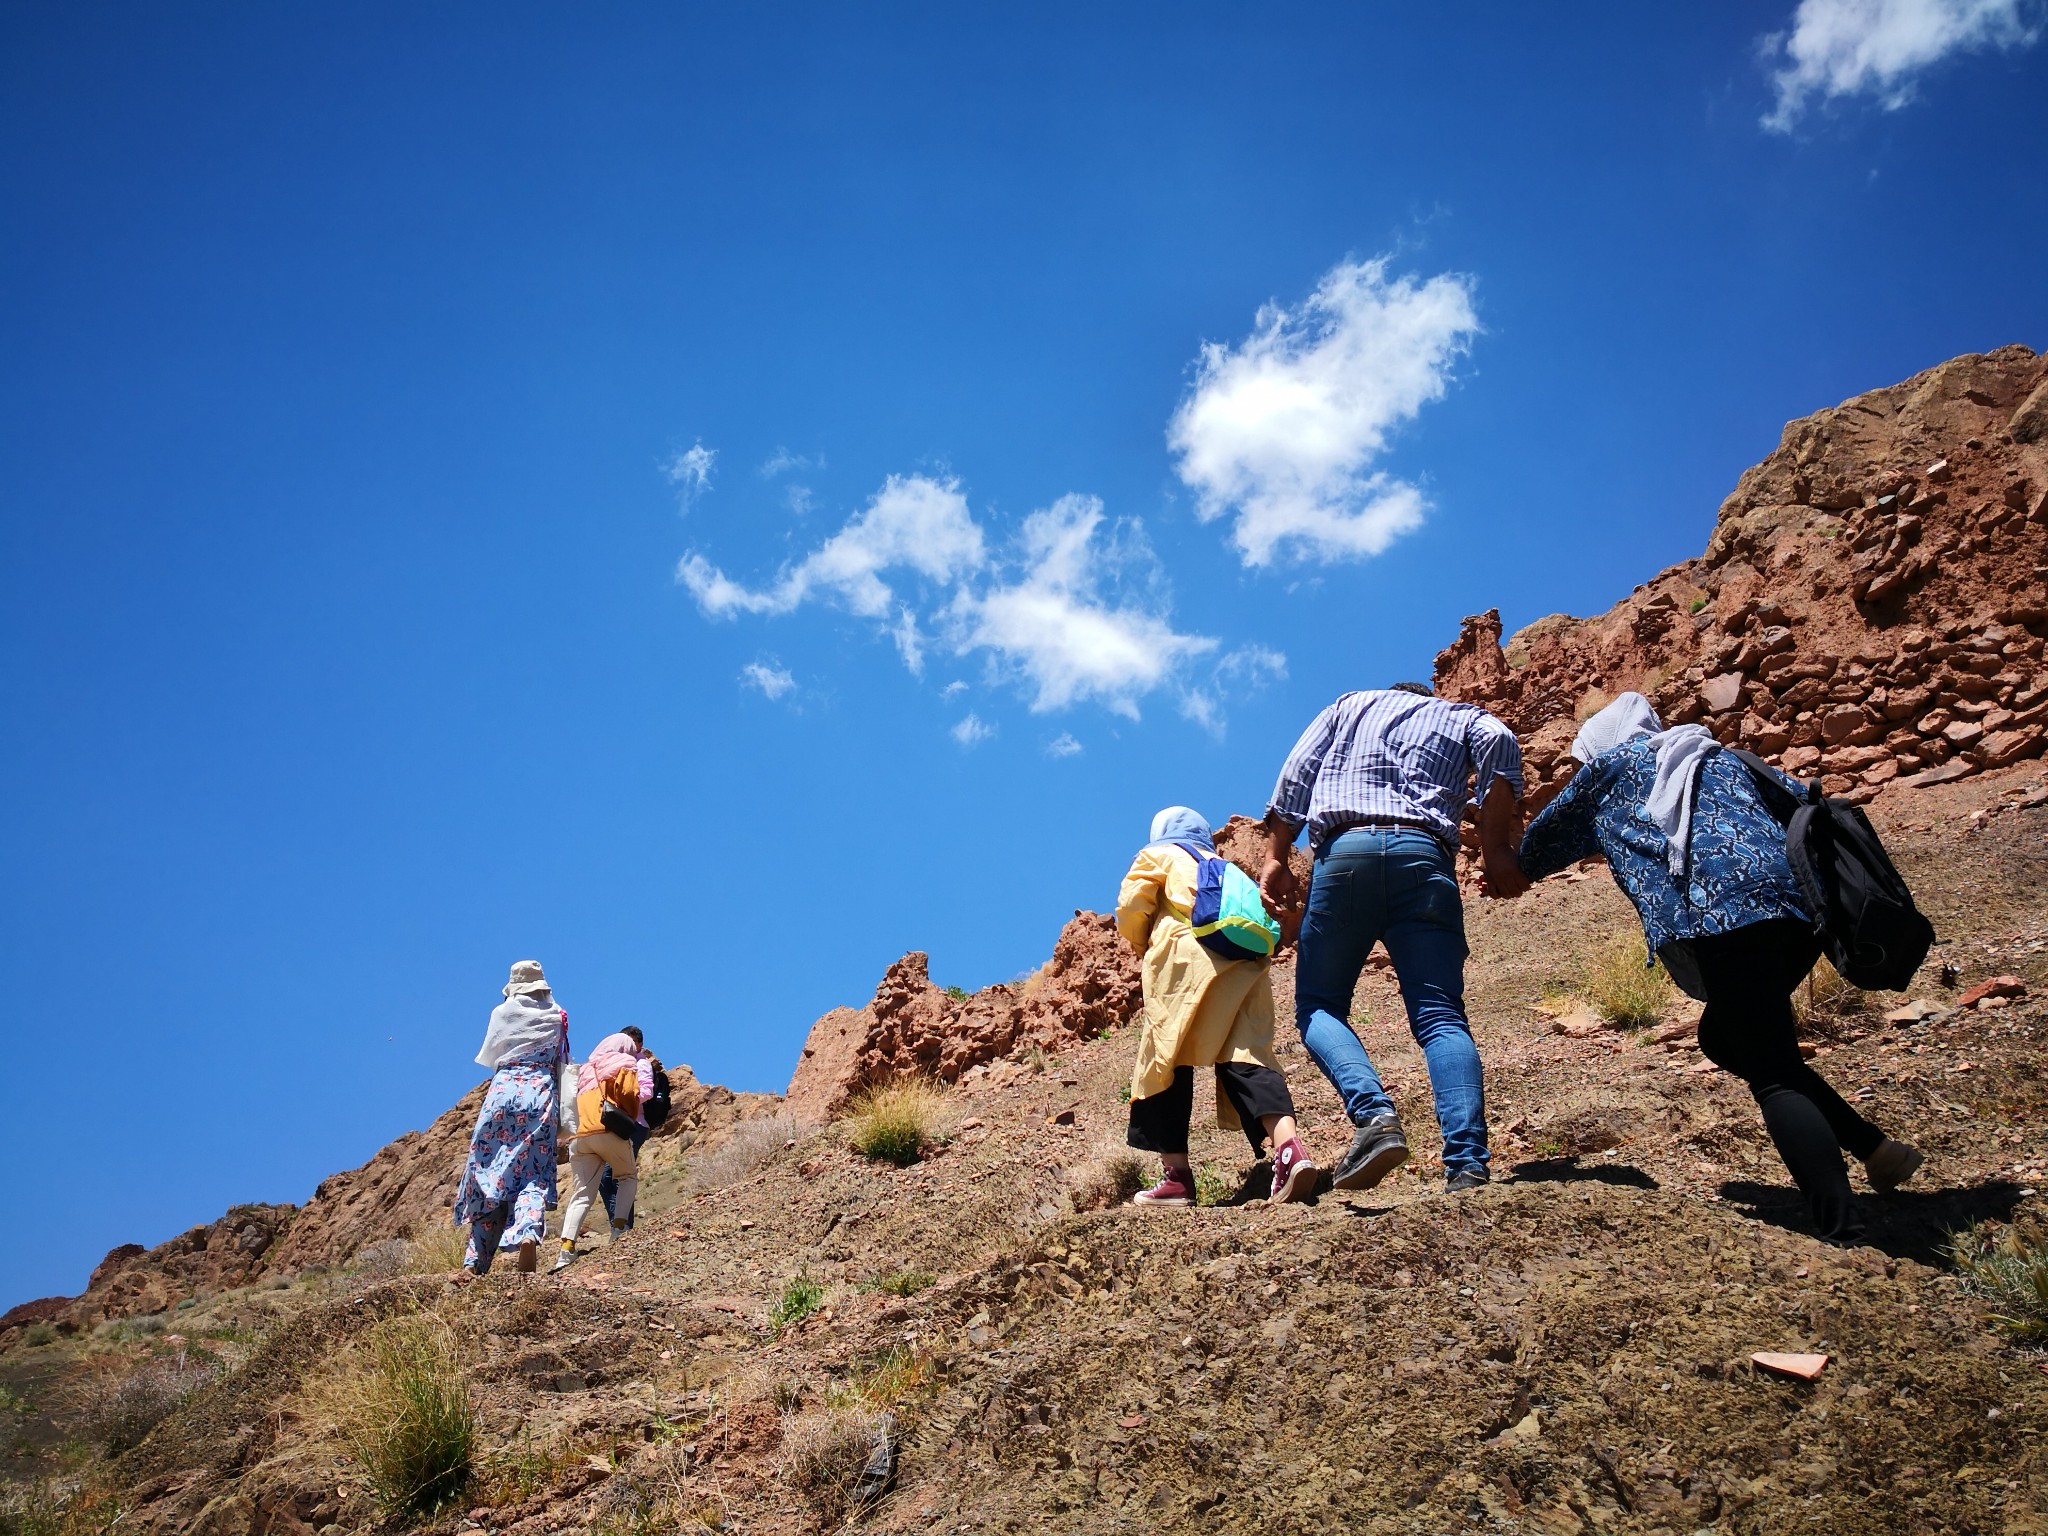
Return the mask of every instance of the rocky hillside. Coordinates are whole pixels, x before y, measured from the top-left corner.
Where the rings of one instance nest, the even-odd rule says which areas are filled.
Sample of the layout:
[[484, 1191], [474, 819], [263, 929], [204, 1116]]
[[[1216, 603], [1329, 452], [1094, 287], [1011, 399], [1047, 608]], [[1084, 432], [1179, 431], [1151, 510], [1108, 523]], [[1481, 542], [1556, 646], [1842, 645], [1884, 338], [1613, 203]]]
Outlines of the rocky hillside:
[[[356, 1169], [332, 1175], [320, 1184], [306, 1205], [245, 1205], [152, 1248], [127, 1243], [110, 1251], [93, 1272], [82, 1295], [28, 1301], [0, 1315], [0, 1350], [37, 1322], [70, 1332], [125, 1318], [158, 1315], [193, 1298], [346, 1266], [364, 1247], [393, 1239], [415, 1239], [447, 1226], [468, 1145], [486, 1085], [479, 1084], [423, 1131], [406, 1132]], [[781, 1099], [699, 1083], [688, 1065], [670, 1068], [674, 1112], [659, 1134], [654, 1158], [685, 1150], [704, 1151], [717, 1147], [741, 1119], [775, 1110]]]
[[[334, 1429], [333, 1403], [381, 1319], [418, 1314], [446, 1330], [479, 1410], [481, 1438], [464, 1498], [423, 1525], [436, 1533], [815, 1532], [853, 1521], [888, 1531], [1208, 1531], [1243, 1525], [1404, 1533], [2048, 1533], [2048, 1366], [1946, 1256], [1952, 1232], [2039, 1243], [2048, 986], [2048, 782], [2034, 763], [2048, 730], [2048, 362], [2016, 346], [1957, 361], [1798, 423], [1725, 503], [1709, 549], [1592, 619], [1546, 618], [1503, 642], [1497, 615], [1468, 620], [1436, 670], [1440, 689], [1493, 707], [1523, 735], [1536, 785], [1562, 783], [1576, 719], [1627, 686], [1867, 803], [1942, 937], [1909, 995], [1809, 990], [1805, 1050], [1864, 1112], [1929, 1155], [1907, 1191], [1867, 1199], [1870, 1245], [1842, 1251], [1816, 1241], [1746, 1092], [1698, 1054], [1695, 1005], [1668, 996], [1624, 1029], [1587, 1002], [1597, 959], [1634, 928], [1625, 901], [1598, 871], [1567, 871], [1516, 903], [1471, 902], [1468, 1004], [1487, 1068], [1496, 1183], [1457, 1200], [1442, 1194], [1425, 1073], [1390, 973], [1369, 967], [1353, 1015], [1407, 1120], [1415, 1161], [1371, 1194], [1270, 1209], [1243, 1139], [1201, 1125], [1194, 1140], [1207, 1208], [1152, 1212], [1122, 1204], [1141, 1168], [1120, 1149], [1138, 972], [1104, 915], [1077, 911], [1038, 974], [968, 995], [932, 986], [921, 952], [889, 966], [871, 1002], [817, 1020], [784, 1100], [677, 1081], [678, 1117], [653, 1149], [640, 1229], [554, 1278], [401, 1276], [376, 1256], [385, 1239], [442, 1230], [476, 1095], [293, 1207], [243, 1207], [160, 1248], [110, 1253], [83, 1296], [29, 1304], [0, 1322], [0, 1533], [294, 1536], [401, 1530]], [[909, 1075], [941, 1084], [920, 1157], [903, 1167], [861, 1156], [841, 1115], [858, 1088]], [[1314, 1153], [1332, 1162], [1349, 1135], [1334, 1096], [1284, 1029], [1280, 1048]], [[1771, 1374], [1757, 1352], [1825, 1355], [1815, 1379]], [[1233, 817], [1218, 845], [1251, 866], [1256, 829]], [[1292, 959], [1273, 968], [1281, 1016], [1291, 1013]]]
[[1470, 618], [1435, 666], [1438, 691], [1492, 708], [1523, 737], [1534, 781], [1554, 786], [1568, 775], [1575, 723], [1624, 688], [1647, 693], [1669, 723], [1697, 721], [1843, 796], [1866, 801], [1897, 778], [1928, 784], [2039, 756], [2048, 733], [2048, 668], [2041, 659], [2048, 626], [2048, 360], [2017, 344], [1950, 362], [1786, 426], [1779, 450], [1744, 474], [1722, 507], [1704, 555], [1665, 571], [1596, 618], [1544, 617], [1503, 641], [1497, 611]]

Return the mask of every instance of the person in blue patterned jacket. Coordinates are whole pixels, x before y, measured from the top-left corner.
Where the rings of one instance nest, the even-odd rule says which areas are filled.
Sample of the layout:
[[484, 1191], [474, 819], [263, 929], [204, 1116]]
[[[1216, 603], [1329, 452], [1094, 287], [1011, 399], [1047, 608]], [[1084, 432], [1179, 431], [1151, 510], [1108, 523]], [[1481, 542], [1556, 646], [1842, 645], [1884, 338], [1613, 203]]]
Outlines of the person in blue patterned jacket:
[[[1519, 852], [1523, 875], [1539, 881], [1584, 858], [1600, 854], [1641, 917], [1647, 946], [1688, 993], [1706, 1002], [1697, 1033], [1702, 1054], [1749, 1086], [1781, 1157], [1806, 1199], [1820, 1236], [1851, 1243], [1863, 1237], [1841, 1152], [1844, 1148], [1861, 1160], [1873, 1189], [1888, 1193], [1918, 1170], [1923, 1156], [1866, 1121], [1800, 1056], [1791, 996], [1821, 953], [1786, 858], [1783, 827], [1765, 806], [1748, 767], [1698, 724], [1666, 729], [1641, 693], [1625, 693], [1585, 722], [1571, 749], [1581, 767], [1528, 827]], [[1805, 787], [1778, 773], [1788, 791], [1803, 796]]]

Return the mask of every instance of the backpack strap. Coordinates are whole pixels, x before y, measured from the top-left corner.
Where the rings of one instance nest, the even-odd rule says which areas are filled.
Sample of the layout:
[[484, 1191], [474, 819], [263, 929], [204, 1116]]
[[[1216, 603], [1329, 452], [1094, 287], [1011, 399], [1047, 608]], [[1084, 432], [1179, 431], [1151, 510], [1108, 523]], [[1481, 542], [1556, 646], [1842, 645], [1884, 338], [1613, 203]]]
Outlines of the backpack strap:
[[1767, 809], [1783, 824], [1789, 824], [1794, 814], [1802, 805], [1819, 805], [1824, 796], [1818, 782], [1807, 784], [1803, 795], [1795, 797], [1783, 784], [1774, 768], [1754, 753], [1742, 748], [1724, 747], [1723, 749], [1743, 765], [1749, 772]]

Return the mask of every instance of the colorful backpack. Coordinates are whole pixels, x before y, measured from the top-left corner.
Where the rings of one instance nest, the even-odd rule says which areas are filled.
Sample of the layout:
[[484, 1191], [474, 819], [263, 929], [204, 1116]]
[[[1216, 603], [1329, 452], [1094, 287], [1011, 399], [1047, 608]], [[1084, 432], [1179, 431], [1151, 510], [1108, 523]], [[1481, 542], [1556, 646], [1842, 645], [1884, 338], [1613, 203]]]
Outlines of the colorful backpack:
[[1225, 960], [1264, 959], [1272, 955], [1280, 939], [1279, 925], [1268, 915], [1255, 882], [1231, 861], [1191, 843], [1177, 842], [1173, 845], [1192, 855], [1199, 869], [1196, 892], [1189, 920], [1195, 936], [1203, 946]]

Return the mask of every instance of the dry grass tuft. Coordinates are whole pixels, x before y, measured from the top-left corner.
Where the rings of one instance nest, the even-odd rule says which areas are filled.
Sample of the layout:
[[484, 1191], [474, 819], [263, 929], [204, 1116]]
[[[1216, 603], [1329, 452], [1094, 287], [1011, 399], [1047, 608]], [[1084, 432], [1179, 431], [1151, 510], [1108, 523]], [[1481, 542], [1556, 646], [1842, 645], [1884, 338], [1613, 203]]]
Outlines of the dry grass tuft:
[[304, 1400], [313, 1423], [331, 1427], [367, 1474], [386, 1508], [398, 1516], [431, 1515], [459, 1496], [469, 1483], [478, 1446], [479, 1426], [457, 1340], [445, 1324], [425, 1315], [410, 1315], [380, 1323], [337, 1361], [332, 1371], [309, 1385]]
[[1147, 1184], [1147, 1164], [1134, 1151], [1108, 1147], [1082, 1163], [1068, 1169], [1064, 1176], [1073, 1209], [1077, 1212], [1100, 1210], [1124, 1204]]
[[70, 1390], [71, 1407], [86, 1438], [112, 1456], [133, 1447], [217, 1373], [215, 1363], [191, 1358], [182, 1349], [174, 1356], [151, 1356], [138, 1361], [102, 1356]]
[[1822, 958], [1792, 997], [1795, 1017], [1802, 1032], [1823, 1036], [1838, 1034], [1852, 1021], [1872, 1013], [1874, 1001], [1871, 994], [1845, 980], [1826, 958]]
[[893, 1423], [888, 1413], [851, 1403], [786, 1415], [783, 1421], [781, 1475], [792, 1493], [806, 1505], [824, 1526], [834, 1527], [881, 1495], [893, 1471]]
[[861, 1092], [849, 1105], [841, 1121], [849, 1143], [865, 1157], [904, 1166], [918, 1162], [928, 1148], [942, 1138], [950, 1107], [947, 1095], [936, 1083], [920, 1078], [905, 1078]]
[[1992, 1305], [1994, 1318], [2006, 1332], [2021, 1342], [2037, 1345], [2048, 1341], [2048, 1242], [2011, 1226], [2000, 1230], [1990, 1223], [1979, 1223], [1951, 1237], [1949, 1253], [1968, 1286]]
[[412, 1237], [393, 1237], [366, 1244], [357, 1251], [348, 1268], [353, 1275], [374, 1278], [393, 1278], [406, 1275], [447, 1273], [461, 1267], [468, 1235], [466, 1230], [436, 1223], [423, 1233]]
[[690, 1165], [689, 1186], [698, 1191], [723, 1188], [741, 1180], [801, 1138], [805, 1129], [792, 1117], [779, 1114], [740, 1121], [725, 1144]]
[[687, 1445], [666, 1442], [646, 1450], [625, 1467], [614, 1473], [599, 1489], [593, 1503], [593, 1536], [649, 1536], [693, 1527], [696, 1522], [683, 1522], [681, 1513], [686, 1494], [685, 1483], [693, 1468], [693, 1453]]
[[1616, 1027], [1640, 1029], [1654, 1026], [1677, 996], [1677, 990], [1661, 963], [1644, 963], [1649, 959], [1642, 935], [1632, 932], [1609, 941], [1584, 959], [1576, 989], [1605, 1021]]

